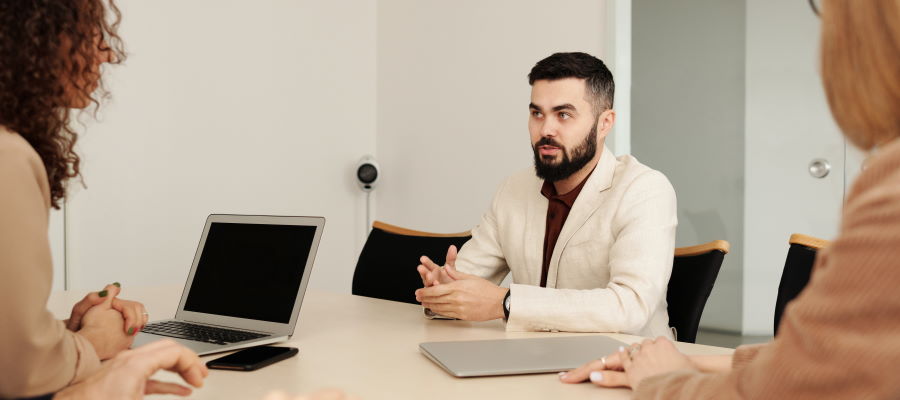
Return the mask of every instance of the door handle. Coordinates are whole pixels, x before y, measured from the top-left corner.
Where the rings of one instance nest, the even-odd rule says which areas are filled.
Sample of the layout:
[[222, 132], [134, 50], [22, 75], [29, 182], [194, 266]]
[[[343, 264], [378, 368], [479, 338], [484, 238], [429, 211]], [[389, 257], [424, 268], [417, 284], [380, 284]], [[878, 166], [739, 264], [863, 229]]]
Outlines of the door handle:
[[809, 165], [808, 170], [811, 176], [815, 178], [821, 179], [826, 177], [829, 173], [831, 169], [830, 163], [824, 159], [813, 159]]

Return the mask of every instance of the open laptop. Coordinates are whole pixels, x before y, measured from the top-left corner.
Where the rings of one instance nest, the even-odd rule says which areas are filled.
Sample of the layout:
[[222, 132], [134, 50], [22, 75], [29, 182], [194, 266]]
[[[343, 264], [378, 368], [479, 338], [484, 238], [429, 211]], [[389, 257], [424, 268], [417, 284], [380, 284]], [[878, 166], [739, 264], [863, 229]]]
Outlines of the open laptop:
[[323, 217], [214, 215], [207, 218], [186, 284], [174, 319], [148, 323], [135, 339], [134, 346], [166, 338], [172, 339], [202, 355], [288, 340], [293, 334], [325, 222]]
[[452, 375], [458, 377], [470, 377], [545, 373], [565, 371], [576, 368], [590, 361], [615, 352], [622, 346], [628, 346], [625, 343], [605, 336], [594, 335], [542, 338], [462, 341], [436, 342], [426, 342], [419, 345], [421, 352]]

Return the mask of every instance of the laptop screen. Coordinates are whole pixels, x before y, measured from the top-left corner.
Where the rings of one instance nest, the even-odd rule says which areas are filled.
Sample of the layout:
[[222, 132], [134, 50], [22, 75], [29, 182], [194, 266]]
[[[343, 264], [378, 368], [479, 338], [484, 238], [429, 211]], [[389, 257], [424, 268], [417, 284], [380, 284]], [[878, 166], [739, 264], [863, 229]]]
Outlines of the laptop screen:
[[184, 307], [186, 311], [281, 323], [289, 323], [316, 231], [316, 226], [278, 225], [212, 222], [210, 227]]

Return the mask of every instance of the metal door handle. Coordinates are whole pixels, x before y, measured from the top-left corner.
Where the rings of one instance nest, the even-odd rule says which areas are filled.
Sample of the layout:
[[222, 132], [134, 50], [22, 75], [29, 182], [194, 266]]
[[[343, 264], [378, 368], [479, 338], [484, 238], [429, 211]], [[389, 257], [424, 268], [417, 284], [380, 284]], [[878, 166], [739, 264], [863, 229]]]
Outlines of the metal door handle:
[[823, 159], [813, 159], [810, 164], [808, 168], [809, 172], [812, 177], [821, 179], [825, 177], [829, 174], [831, 168], [830, 164], [827, 160]]

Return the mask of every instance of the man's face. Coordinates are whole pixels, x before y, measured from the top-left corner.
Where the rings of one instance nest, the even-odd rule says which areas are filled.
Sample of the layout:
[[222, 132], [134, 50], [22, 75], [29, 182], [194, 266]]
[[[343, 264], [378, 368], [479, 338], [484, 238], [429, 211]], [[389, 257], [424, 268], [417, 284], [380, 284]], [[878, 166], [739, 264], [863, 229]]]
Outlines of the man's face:
[[535, 167], [538, 177], [553, 182], [567, 178], [587, 165], [597, 154], [598, 140], [604, 138], [609, 129], [605, 126], [600, 136], [597, 131], [598, 119], [594, 113], [593, 108], [586, 96], [585, 79], [567, 78], [552, 81], [546, 80], [535, 81], [532, 88], [529, 123], [529, 128], [535, 161]]

